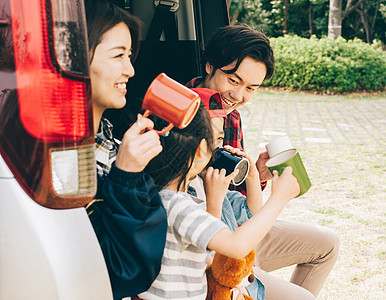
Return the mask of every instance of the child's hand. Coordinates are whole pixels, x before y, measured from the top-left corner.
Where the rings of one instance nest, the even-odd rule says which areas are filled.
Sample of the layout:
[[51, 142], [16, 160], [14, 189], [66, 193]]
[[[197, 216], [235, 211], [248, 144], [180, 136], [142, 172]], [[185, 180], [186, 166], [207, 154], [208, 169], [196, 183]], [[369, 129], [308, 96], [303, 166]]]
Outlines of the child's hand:
[[207, 207], [207, 211], [216, 217], [220, 218], [221, 214], [222, 204], [226, 195], [229, 185], [232, 179], [238, 174], [238, 169], [227, 176], [226, 175], [226, 170], [224, 169], [219, 170], [212, 167], [209, 167], [205, 174], [204, 179], [204, 186], [206, 195]]
[[212, 265], [213, 261], [213, 257], [210, 253], [209, 255], [208, 253], [206, 263], [207, 263], [206, 268], [207, 269]]
[[244, 157], [248, 159], [250, 164], [249, 173], [248, 171], [247, 179], [251, 179], [256, 180], [256, 178], [257, 178], [259, 182], [259, 174], [256, 168], [256, 166], [255, 164], [249, 156], [244, 152], [237, 148], [234, 148], [228, 145], [224, 146], [224, 148], [228, 151], [234, 154]]
[[149, 119], [138, 115], [138, 120], [126, 132], [123, 137], [116, 159], [115, 164], [118, 168], [128, 172], [141, 172], [152, 159], [162, 151], [162, 147], [160, 143], [159, 135], [155, 131], [151, 130], [155, 124]]
[[300, 188], [296, 178], [292, 174], [292, 167], [286, 167], [279, 178], [278, 173], [275, 169], [274, 176], [272, 180], [272, 196], [277, 197], [283, 201], [287, 202], [292, 199], [296, 197], [300, 192]]

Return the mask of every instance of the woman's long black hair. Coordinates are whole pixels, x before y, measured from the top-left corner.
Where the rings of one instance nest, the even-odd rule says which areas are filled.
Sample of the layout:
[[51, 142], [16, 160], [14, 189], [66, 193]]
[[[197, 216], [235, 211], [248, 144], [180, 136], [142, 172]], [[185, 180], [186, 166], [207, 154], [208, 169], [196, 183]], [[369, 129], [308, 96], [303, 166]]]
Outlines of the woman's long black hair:
[[170, 131], [169, 136], [165, 137], [161, 136], [160, 138], [163, 148], [162, 152], [149, 163], [145, 169], [145, 171], [152, 176], [158, 189], [160, 190], [175, 179], [179, 178], [177, 189], [179, 190], [181, 186], [186, 183], [187, 175], [192, 165], [196, 151], [199, 146], [202, 139], [205, 139], [208, 147], [208, 151], [213, 151], [213, 136], [209, 114], [202, 103], [201, 104], [198, 111], [191, 123], [186, 128], [182, 129], [174, 128]]
[[130, 32], [132, 41], [132, 55], [131, 59], [134, 61], [137, 56], [139, 51], [141, 22], [138, 18], [110, 2], [105, 0], [85, 0], [85, 5], [87, 26], [89, 47], [89, 59], [91, 64], [94, 55], [95, 49], [101, 42], [103, 34], [122, 22], [126, 24]]

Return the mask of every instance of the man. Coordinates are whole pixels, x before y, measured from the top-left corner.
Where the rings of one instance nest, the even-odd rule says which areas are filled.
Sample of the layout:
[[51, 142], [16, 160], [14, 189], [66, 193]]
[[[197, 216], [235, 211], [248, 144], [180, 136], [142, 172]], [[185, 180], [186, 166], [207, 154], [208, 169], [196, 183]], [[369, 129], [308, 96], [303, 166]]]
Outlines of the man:
[[[225, 136], [224, 144], [244, 150], [241, 118], [237, 108], [247, 103], [264, 80], [272, 77], [274, 69], [274, 61], [273, 52], [268, 39], [264, 34], [246, 25], [236, 25], [219, 28], [208, 42], [204, 54], [204, 66], [206, 74], [205, 78], [196, 78], [188, 83], [189, 87], [209, 88], [218, 91], [221, 95], [223, 106], [227, 113], [227, 117], [224, 127]], [[339, 238], [333, 231], [323, 227], [292, 222], [276, 221], [272, 228], [256, 249], [256, 262], [260, 269], [256, 270], [256, 276], [264, 283], [266, 291], [266, 299], [301, 299], [300, 294], [295, 294], [301, 290], [294, 288], [293, 283], [308, 290], [316, 297], [319, 293], [328, 275], [336, 261], [339, 249]], [[265, 152], [260, 154], [256, 164], [262, 184], [263, 189], [267, 180], [272, 179], [264, 163], [269, 159], [269, 155]], [[265, 273], [291, 265], [296, 265], [289, 283], [275, 278]], [[287, 293], [288, 297], [283, 298]]]

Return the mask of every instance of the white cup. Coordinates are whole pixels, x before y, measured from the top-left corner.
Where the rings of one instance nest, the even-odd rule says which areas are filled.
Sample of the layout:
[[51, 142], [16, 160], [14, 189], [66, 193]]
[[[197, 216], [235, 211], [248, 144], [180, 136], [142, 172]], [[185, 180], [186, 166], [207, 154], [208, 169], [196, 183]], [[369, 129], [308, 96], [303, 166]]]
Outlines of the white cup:
[[266, 150], [267, 149], [269, 157], [271, 157], [271, 158], [278, 154], [282, 152], [290, 149], [294, 149], [288, 136], [284, 136], [277, 138], [272, 141], [265, 146]]

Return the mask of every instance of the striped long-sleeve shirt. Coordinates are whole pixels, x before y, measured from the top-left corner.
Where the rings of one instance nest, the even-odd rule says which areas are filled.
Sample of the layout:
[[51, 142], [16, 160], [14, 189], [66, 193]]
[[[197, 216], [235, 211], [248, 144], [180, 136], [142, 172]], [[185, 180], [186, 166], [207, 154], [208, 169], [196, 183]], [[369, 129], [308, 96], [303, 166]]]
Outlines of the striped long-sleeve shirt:
[[201, 200], [186, 193], [173, 191], [165, 189], [160, 192], [160, 194], [168, 216], [168, 228], [165, 248], [162, 260], [160, 273], [148, 291], [138, 296], [143, 299], [188, 299], [192, 300], [197, 299], [205, 299], [207, 291], [207, 287], [205, 271], [208, 252], [207, 246], [210, 240], [221, 230], [228, 227], [216, 218], [205, 211], [205, 201]]

